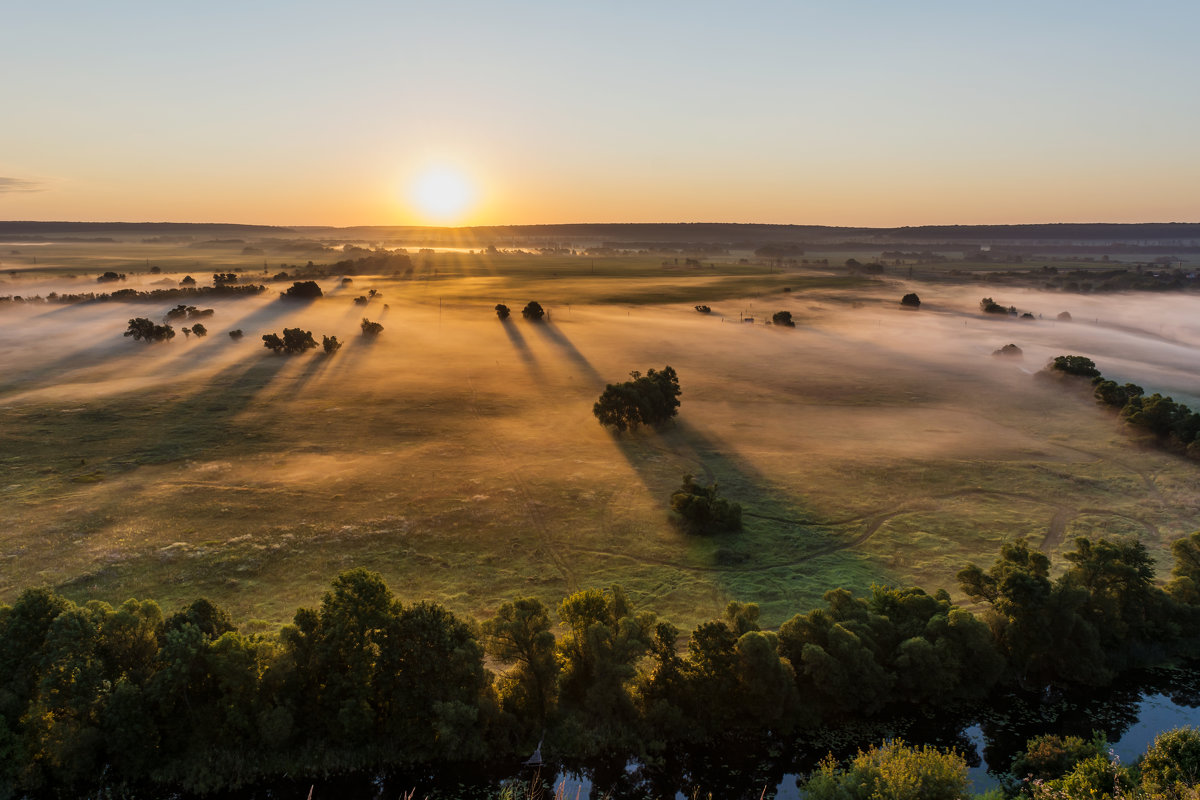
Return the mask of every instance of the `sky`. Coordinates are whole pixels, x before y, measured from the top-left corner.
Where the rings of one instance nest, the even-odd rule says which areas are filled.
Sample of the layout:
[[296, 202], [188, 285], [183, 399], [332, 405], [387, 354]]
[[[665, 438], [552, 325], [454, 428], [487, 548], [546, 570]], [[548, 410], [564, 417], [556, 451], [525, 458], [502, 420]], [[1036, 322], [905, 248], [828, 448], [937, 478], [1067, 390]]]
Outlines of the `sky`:
[[749, 222], [868, 226], [1077, 222], [1200, 221], [1200, 94], [1194, 85], [1200, 73], [1200, 3], [1041, 0], [709, 2], [702, 0], [471, 2], [291, 2], [211, 0], [205, 3], [0, 0], [0, 220], [228, 222], [289, 225], [525, 224], [599, 222]]

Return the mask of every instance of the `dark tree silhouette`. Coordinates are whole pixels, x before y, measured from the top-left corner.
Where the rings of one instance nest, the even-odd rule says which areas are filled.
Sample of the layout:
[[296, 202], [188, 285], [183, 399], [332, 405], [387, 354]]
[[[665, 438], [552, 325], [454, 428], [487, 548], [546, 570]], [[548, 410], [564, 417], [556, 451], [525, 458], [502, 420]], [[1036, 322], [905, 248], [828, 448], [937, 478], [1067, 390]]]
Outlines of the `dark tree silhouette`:
[[776, 325], [790, 327], [795, 327], [791, 312], [787, 311], [777, 311], [772, 316], [772, 322]]
[[208, 332], [206, 327], [200, 323], [195, 323], [191, 328], [192, 333], [198, 337], [202, 337], [206, 336]]
[[367, 338], [375, 338], [385, 329], [380, 323], [371, 321], [364, 317], [361, 322], [360, 326], [362, 335]]
[[241, 339], [244, 335], [243, 331], [240, 329], [229, 330], [228, 334], [230, 338], [236, 341]]
[[337, 340], [336, 336], [323, 336], [322, 344], [325, 354], [330, 355], [336, 352], [342, 347], [342, 343]]
[[277, 354], [282, 353], [292, 354], [301, 353], [318, 345], [309, 331], [304, 331], [299, 328], [285, 328], [282, 337], [274, 333], [263, 335], [264, 346]]
[[617, 384], [608, 384], [605, 390], [594, 405], [593, 412], [602, 425], [614, 427], [619, 433], [629, 429], [636, 430], [640, 424], [659, 425], [676, 415], [680, 403], [678, 397], [681, 392], [676, 372], [669, 365], [661, 371], [650, 369], [645, 376], [636, 371], [631, 373], [632, 380]]
[[291, 299], [312, 299], [322, 297], [323, 293], [318, 284], [314, 281], [297, 281], [288, 289], [281, 296]]
[[992, 355], [996, 357], [1000, 357], [1023, 358], [1023, 351], [1017, 345], [1010, 343], [992, 352]]
[[504, 320], [508, 319], [510, 315], [510, 310], [505, 304], [497, 304], [494, 309], [499, 319]]
[[698, 533], [737, 530], [741, 528], [741, 508], [739, 504], [730, 502], [719, 496], [718, 484], [714, 483], [706, 487], [695, 483], [692, 475], [685, 475], [681, 486], [672, 493], [670, 501], [671, 509], [680, 515], [688, 529]]
[[921, 304], [921, 301], [919, 297], [916, 293], [908, 293], [903, 296], [900, 302], [902, 306], [910, 308], [919, 308]]
[[128, 329], [124, 332], [124, 336], [131, 337], [138, 341], [156, 342], [169, 340], [175, 336], [175, 330], [169, 325], [159, 325], [146, 318], [129, 319]]
[[545, 311], [539, 303], [535, 301], [531, 301], [522, 309], [522, 314], [525, 319], [532, 321], [541, 321], [545, 315]]

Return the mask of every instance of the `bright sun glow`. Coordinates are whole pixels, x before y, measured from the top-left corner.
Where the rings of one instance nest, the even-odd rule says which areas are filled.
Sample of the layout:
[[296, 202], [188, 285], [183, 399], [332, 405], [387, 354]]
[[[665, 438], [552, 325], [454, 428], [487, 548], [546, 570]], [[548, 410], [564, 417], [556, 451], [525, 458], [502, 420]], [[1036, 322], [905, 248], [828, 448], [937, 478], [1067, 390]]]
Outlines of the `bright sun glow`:
[[433, 166], [421, 172], [412, 183], [411, 194], [417, 209], [431, 221], [446, 223], [453, 223], [461, 221], [475, 201], [475, 189], [471, 181], [460, 171], [452, 167], [442, 166]]

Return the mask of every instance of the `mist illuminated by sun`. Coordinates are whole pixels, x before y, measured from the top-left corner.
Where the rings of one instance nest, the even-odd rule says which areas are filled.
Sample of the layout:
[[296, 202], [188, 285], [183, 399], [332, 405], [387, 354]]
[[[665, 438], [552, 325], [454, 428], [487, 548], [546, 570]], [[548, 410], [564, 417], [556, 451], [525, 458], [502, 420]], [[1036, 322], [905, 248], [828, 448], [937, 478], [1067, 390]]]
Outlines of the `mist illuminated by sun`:
[[428, 223], [453, 224], [462, 223], [475, 204], [477, 193], [476, 185], [463, 170], [451, 165], [439, 164], [426, 167], [415, 176], [409, 186], [410, 201]]

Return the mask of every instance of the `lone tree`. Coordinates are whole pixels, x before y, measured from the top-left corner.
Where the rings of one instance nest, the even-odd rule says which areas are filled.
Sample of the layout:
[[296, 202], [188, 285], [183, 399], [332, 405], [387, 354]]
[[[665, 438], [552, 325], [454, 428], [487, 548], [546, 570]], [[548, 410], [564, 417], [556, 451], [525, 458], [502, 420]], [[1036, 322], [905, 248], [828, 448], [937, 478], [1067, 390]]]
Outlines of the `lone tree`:
[[380, 323], [371, 321], [364, 317], [361, 322], [360, 328], [363, 336], [367, 338], [375, 338], [385, 329]]
[[180, 280], [180, 286], [195, 286], [196, 282], [194, 278], [190, 275], [186, 275], [183, 279]]
[[627, 429], [636, 430], [639, 425], [659, 425], [676, 415], [680, 403], [678, 397], [681, 392], [676, 372], [669, 366], [665, 366], [660, 372], [651, 368], [645, 376], [636, 371], [630, 373], [632, 380], [617, 384], [608, 384], [593, 408], [593, 413], [602, 425], [614, 427], [620, 433]]
[[504, 304], [497, 304], [494, 309], [499, 319], [504, 320], [508, 319], [510, 315], [510, 309]]
[[235, 329], [228, 332], [229, 337], [233, 340], [239, 340], [244, 337], [244, 332], [240, 329]]
[[780, 325], [790, 327], [795, 327], [791, 312], [787, 311], [778, 311], [773, 314], [772, 321], [775, 325]]
[[207, 335], [208, 331], [204, 325], [200, 323], [195, 323], [191, 328], [191, 332], [198, 337], [203, 337]]
[[541, 305], [535, 301], [531, 301], [522, 309], [522, 314], [525, 319], [532, 321], [541, 321], [546, 313]]
[[1023, 352], [1020, 347], [1012, 343], [1010, 343], [992, 352], [992, 356], [997, 357], [1023, 358]]
[[282, 294], [282, 296], [290, 299], [312, 299], [322, 297], [323, 293], [318, 284], [314, 281], [297, 281]]
[[901, 306], [908, 308], [918, 309], [921, 305], [921, 301], [919, 297], [916, 293], [908, 293], [903, 296], [900, 302]]
[[336, 336], [323, 336], [322, 344], [325, 355], [331, 355], [342, 347], [342, 343], [338, 341]]
[[146, 318], [129, 319], [128, 328], [122, 335], [133, 338], [137, 341], [158, 342], [169, 340], [175, 336], [175, 330], [169, 325], [159, 325]]
[[670, 502], [672, 510], [681, 516], [686, 527], [693, 532], [699, 533], [740, 530], [742, 510], [740, 504], [730, 502], [720, 496], [717, 482], [706, 487], [696, 483], [691, 475], [684, 475], [682, 484], [671, 496]]
[[273, 333], [262, 336], [264, 346], [277, 354], [282, 353], [292, 354], [301, 353], [318, 345], [310, 331], [304, 331], [299, 328], [285, 328], [281, 337]]

